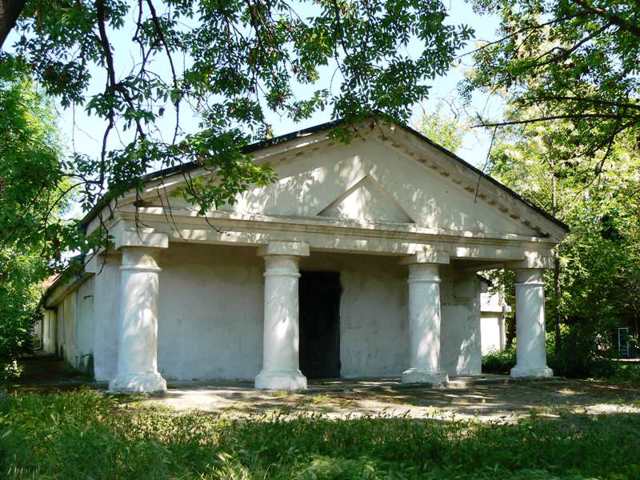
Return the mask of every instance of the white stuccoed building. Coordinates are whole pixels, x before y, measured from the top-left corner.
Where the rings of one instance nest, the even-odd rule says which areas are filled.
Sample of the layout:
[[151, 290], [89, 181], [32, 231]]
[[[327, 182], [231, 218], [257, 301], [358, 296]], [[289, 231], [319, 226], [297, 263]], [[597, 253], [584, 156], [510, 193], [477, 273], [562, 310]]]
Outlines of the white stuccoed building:
[[517, 364], [511, 376], [545, 377], [553, 374], [546, 364], [542, 270], [551, 266], [551, 249], [567, 234], [567, 227], [473, 167], [408, 127], [372, 120], [357, 126], [357, 135], [348, 145], [331, 139], [332, 122], [249, 147], [257, 164], [270, 163], [279, 177], [271, 186], [249, 189], [232, 205], [202, 216], [177, 192], [187, 176], [208, 175], [201, 167], [189, 165], [148, 176], [142, 202], [133, 193], [89, 214], [83, 222], [90, 233], [104, 222], [113, 238], [113, 248], [94, 256], [76, 279], [54, 283], [45, 296], [47, 313], [42, 332], [45, 349], [62, 354], [72, 365], [91, 365], [97, 381], [108, 381], [112, 391], [152, 392], [166, 390], [166, 380], [253, 379], [257, 388], [294, 390], [306, 388], [308, 378], [401, 376], [404, 382], [446, 383], [448, 377], [481, 373], [481, 311], [479, 270], [504, 266], [517, 271]]
[[482, 355], [503, 351], [506, 347], [507, 341], [507, 333], [506, 318], [511, 309], [504, 299], [504, 293], [500, 291], [491, 291], [489, 281], [481, 277], [480, 309], [481, 313], [480, 329], [481, 333], [481, 351]]

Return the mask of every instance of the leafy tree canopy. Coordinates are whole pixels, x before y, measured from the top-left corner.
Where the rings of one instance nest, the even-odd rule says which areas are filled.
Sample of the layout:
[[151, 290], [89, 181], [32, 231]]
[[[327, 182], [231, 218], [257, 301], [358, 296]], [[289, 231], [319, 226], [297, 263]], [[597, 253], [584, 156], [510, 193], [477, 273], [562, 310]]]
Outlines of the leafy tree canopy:
[[464, 89], [468, 93], [477, 88], [508, 93], [514, 114], [505, 122], [482, 121], [485, 126], [556, 122], [552, 143], [565, 147], [560, 151], [569, 162], [587, 161], [600, 153], [602, 162], [594, 166], [594, 173], [599, 174], [607, 158], [612, 154], [616, 140], [622, 137], [627, 141], [638, 142], [640, 138], [640, 80], [638, 66], [640, 62], [640, 3], [635, 1], [607, 0], [472, 0], [477, 12], [500, 15], [499, 39], [481, 46], [474, 52], [475, 68]]
[[[143, 0], [135, 3], [119, 0], [2, 2], [22, 5], [14, 30], [16, 42], [1, 55], [6, 68], [31, 71], [41, 85], [65, 106], [82, 105], [91, 114], [104, 120], [101, 154], [95, 158], [79, 154], [66, 164], [65, 173], [80, 181], [79, 200], [87, 210], [93, 206], [108, 186], [116, 195], [133, 186], [141, 187], [140, 177], [151, 168], [170, 167], [192, 161], [216, 174], [216, 183], [186, 177], [185, 195], [203, 211], [229, 201], [249, 184], [264, 184], [274, 178], [267, 168], [259, 168], [241, 151], [247, 143], [269, 137], [271, 128], [267, 120], [269, 111], [299, 121], [319, 110], [330, 109], [334, 118], [358, 119], [375, 110], [406, 121], [412, 105], [428, 97], [430, 80], [448, 71], [457, 51], [473, 33], [468, 27], [448, 23], [446, 10], [440, 0], [322, 0], [297, 2], [252, 0], [223, 1]], [[332, 89], [320, 88], [317, 83], [323, 68], [332, 72]], [[183, 116], [195, 116], [200, 120], [195, 130], [184, 129]], [[170, 135], [157, 128], [169, 116], [173, 125]], [[96, 93], [89, 91], [98, 74], [104, 86]], [[132, 48], [137, 52], [132, 67], [129, 61]]]
[[418, 123], [418, 128], [426, 137], [450, 151], [454, 153], [462, 146], [465, 130], [465, 126], [463, 122], [455, 116], [446, 114], [440, 105], [432, 112], [423, 114]]
[[[30, 328], [35, 318], [41, 292], [40, 283], [47, 276], [56, 258], [60, 262], [60, 249], [63, 239], [77, 239], [76, 229], [59, 221], [60, 210], [64, 207], [65, 194], [71, 186], [62, 173], [61, 151], [57, 137], [50, 104], [34, 87], [33, 82], [23, 77], [12, 78], [0, 77], [0, 177], [0, 367], [12, 366], [16, 356], [30, 346]], [[0, 372], [1, 381], [4, 372]]]
[[[615, 346], [612, 341], [616, 326], [640, 327], [640, 215], [640, 152], [634, 139], [627, 134], [619, 137], [608, 154], [609, 162], [601, 163], [606, 151], [601, 150], [589, 159], [584, 159], [580, 170], [561, 161], [563, 146], [554, 141], [559, 133], [568, 126], [559, 122], [552, 125], [539, 123], [511, 125], [499, 131], [491, 153], [490, 174], [557, 216], [571, 227], [570, 235], [560, 244], [557, 280], [554, 271], [547, 272], [546, 291], [549, 296], [547, 314], [549, 326], [560, 322], [561, 339], [571, 348], [556, 350], [553, 366], [559, 374], [588, 375], [590, 363], [599, 355]], [[540, 115], [541, 108], [529, 108], [526, 113], [531, 116]], [[497, 277], [504, 286], [513, 280], [507, 275]], [[584, 175], [597, 168], [601, 170], [597, 177]]]

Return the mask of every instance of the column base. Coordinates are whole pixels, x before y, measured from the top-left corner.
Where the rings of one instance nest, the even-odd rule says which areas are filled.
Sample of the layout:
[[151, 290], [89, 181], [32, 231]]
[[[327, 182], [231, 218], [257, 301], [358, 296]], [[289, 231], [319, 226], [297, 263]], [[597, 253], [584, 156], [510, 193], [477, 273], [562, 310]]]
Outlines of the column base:
[[525, 367], [520, 367], [516, 365], [515, 367], [511, 369], [510, 374], [511, 378], [548, 378], [553, 376], [553, 370], [548, 367], [537, 368]]
[[165, 379], [157, 372], [153, 373], [131, 374], [120, 375], [116, 376], [109, 384], [109, 392], [116, 393], [163, 393], [167, 391], [167, 385]]
[[255, 389], [279, 390], [294, 391], [307, 389], [307, 378], [298, 370], [294, 371], [262, 371], [255, 377]]
[[440, 372], [436, 372], [414, 368], [410, 368], [402, 373], [401, 383], [428, 384], [435, 387], [445, 386], [448, 382], [448, 377], [446, 373]]

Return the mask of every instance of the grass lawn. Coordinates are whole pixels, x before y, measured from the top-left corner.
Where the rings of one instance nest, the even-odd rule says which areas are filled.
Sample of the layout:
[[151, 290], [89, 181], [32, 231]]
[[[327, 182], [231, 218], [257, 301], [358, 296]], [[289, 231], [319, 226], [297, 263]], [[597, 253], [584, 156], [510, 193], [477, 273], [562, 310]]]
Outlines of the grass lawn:
[[0, 400], [0, 478], [123, 479], [127, 478], [316, 479], [384, 478], [457, 479], [640, 479], [640, 415], [583, 416], [568, 413], [555, 419], [532, 418], [510, 425], [384, 417], [338, 420], [309, 416], [268, 415], [237, 419], [204, 413], [178, 414], [168, 409], [140, 408], [137, 403], [106, 396], [91, 390], [46, 394], [17, 393]]

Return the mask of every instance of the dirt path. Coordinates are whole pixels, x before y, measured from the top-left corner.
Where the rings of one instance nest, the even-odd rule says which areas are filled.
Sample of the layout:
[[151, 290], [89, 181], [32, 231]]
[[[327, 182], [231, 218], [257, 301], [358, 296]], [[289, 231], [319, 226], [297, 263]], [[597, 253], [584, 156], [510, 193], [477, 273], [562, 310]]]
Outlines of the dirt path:
[[[133, 398], [125, 403], [137, 406], [159, 405], [180, 411], [199, 410], [237, 416], [278, 412], [319, 414], [338, 418], [368, 415], [408, 416], [413, 418], [460, 419], [477, 419], [483, 421], [511, 422], [523, 417], [533, 415], [554, 417], [564, 412], [593, 414], [640, 413], [640, 387], [627, 385], [617, 385], [600, 382], [576, 380], [556, 380], [511, 382], [504, 377], [488, 376], [483, 378], [459, 379], [446, 389], [437, 389], [403, 386], [397, 379], [341, 380], [313, 382], [309, 391], [301, 393], [255, 391], [251, 382], [223, 382], [212, 384], [171, 385], [167, 394], [161, 397]], [[26, 369], [22, 378], [8, 390], [43, 392], [70, 390], [86, 386], [104, 390], [106, 386], [93, 384], [85, 377], [66, 368], [63, 362], [49, 357], [36, 357], [25, 362]]]
[[181, 411], [196, 410], [224, 413], [233, 416], [264, 413], [283, 410], [290, 413], [313, 413], [336, 417], [371, 415], [408, 416], [413, 418], [462, 419], [477, 419], [483, 421], [511, 422], [528, 415], [557, 416], [564, 412], [595, 414], [640, 413], [640, 391], [636, 388], [584, 381], [565, 380], [544, 382], [519, 382], [504, 384], [488, 383], [468, 387], [435, 390], [428, 388], [408, 388], [398, 385], [368, 386], [347, 386], [343, 389], [317, 389], [306, 393], [261, 392], [246, 386], [195, 386], [184, 388], [172, 388], [163, 398], [153, 398], [142, 401], [141, 405], [161, 405]]

